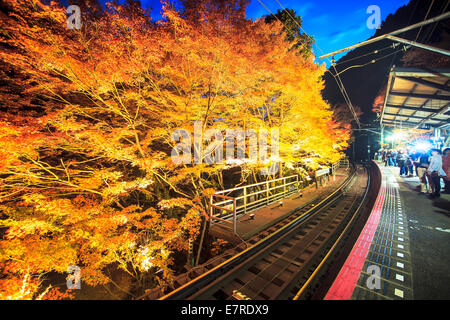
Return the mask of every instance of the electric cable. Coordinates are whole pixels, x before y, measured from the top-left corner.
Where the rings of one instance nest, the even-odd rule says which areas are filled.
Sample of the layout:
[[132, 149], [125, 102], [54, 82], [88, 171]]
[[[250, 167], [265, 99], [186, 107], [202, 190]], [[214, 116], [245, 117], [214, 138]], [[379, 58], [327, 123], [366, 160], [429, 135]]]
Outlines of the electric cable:
[[354, 60], [367, 56], [374, 54], [376, 54], [388, 49], [393, 48], [394, 48], [399, 45], [398, 43], [394, 43], [381, 49], [377, 49], [371, 52], [355, 57], [352, 58], [347, 60], [335, 63], [335, 65], [339, 65], [342, 64], [347, 63]]
[[392, 55], [396, 54], [401, 51], [405, 51], [411, 47], [412, 46], [405, 46], [401, 49], [396, 51], [381, 57], [376, 59], [371, 60], [371, 61], [364, 64], [358, 65], [354, 65], [347, 68], [339, 72], [338, 74], [341, 74], [346, 71], [353, 68], [362, 67], [372, 64], [376, 62]]
[[[414, 8], [411, 12], [410, 17], [409, 17], [407, 25], [410, 25], [412, 18], [417, 9], [419, 1], [417, 1]], [[390, 65], [388, 69], [388, 74], [390, 73], [394, 65], [395, 60], [398, 52], [396, 53], [395, 53], [391, 61]], [[380, 126], [382, 126], [383, 127], [381, 122], [380, 121]], [[389, 88], [386, 89], [389, 90]], [[399, 110], [398, 112], [400, 112]]]
[[[433, 28], [431, 29], [429, 29], [429, 31], [424, 42], [424, 43], [428, 43], [430, 41], [433, 34], [436, 28], [439, 24], [442, 21], [437, 21], [436, 23], [435, 21]], [[450, 4], [450, 1], [446, 1], [448, 2], [444, 3], [443, 10], [442, 8], [441, 14], [444, 14], [447, 9], [449, 4]]]
[[[427, 20], [427, 18], [430, 12], [435, 0], [432, 0], [429, 7], [427, 12], [423, 21]], [[421, 26], [416, 36], [415, 41], [416, 43], [422, 30], [423, 26]]]

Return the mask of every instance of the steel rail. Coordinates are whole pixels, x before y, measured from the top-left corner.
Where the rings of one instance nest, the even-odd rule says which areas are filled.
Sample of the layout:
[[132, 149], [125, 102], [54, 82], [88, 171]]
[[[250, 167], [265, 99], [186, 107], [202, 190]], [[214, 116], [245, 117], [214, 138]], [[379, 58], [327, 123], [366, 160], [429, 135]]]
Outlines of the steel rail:
[[236, 266], [247, 260], [251, 257], [259, 253], [286, 234], [297, 227], [301, 223], [315, 213], [319, 211], [325, 206], [336, 200], [343, 195], [343, 191], [350, 183], [356, 175], [356, 166], [352, 171], [350, 175], [341, 186], [312, 208], [307, 211], [303, 214], [285, 225], [273, 233], [236, 255], [225, 261], [196, 278], [188, 282], [162, 297], [159, 300], [185, 299], [192, 295], [201, 288], [203, 288], [218, 278], [230, 271]]
[[369, 172], [368, 174], [368, 178], [365, 192], [361, 201], [361, 202], [344, 229], [339, 236], [335, 241], [333, 245], [328, 251], [327, 253], [318, 265], [313, 272], [308, 278], [308, 279], [302, 286], [292, 300], [298, 300], [302, 294], [304, 294], [307, 289], [312, 282], [315, 278], [315, 277], [324, 265], [330, 256], [339, 244], [342, 239], [347, 233], [348, 229], [352, 226], [355, 219], [358, 215], [361, 209], [366, 203], [368, 192], [371, 186], [371, 180]]
[[[282, 286], [281, 291], [273, 295], [269, 295], [262, 292], [274, 283], [272, 280], [281, 278], [285, 270], [289, 269], [288, 265], [280, 266], [280, 261], [283, 265], [285, 261], [298, 266], [293, 257], [289, 257], [289, 253], [276, 253], [278, 249], [284, 247], [289, 243], [289, 247], [292, 253], [293, 248], [298, 247], [300, 243], [306, 240], [307, 244], [301, 245], [302, 253], [306, 253], [311, 249], [314, 251], [311, 246], [315, 246], [314, 243], [320, 239], [320, 234], [325, 230], [320, 228], [306, 233], [305, 238], [298, 241], [292, 242], [292, 238], [304, 227], [308, 228], [308, 223], [313, 221], [321, 216], [326, 217], [321, 223], [329, 220], [328, 225], [332, 224], [342, 211], [337, 208], [346, 206], [349, 199], [342, 197], [346, 193], [342, 193], [325, 204], [322, 208], [306, 217], [302, 222], [274, 241], [235, 267], [189, 297], [189, 299], [206, 299], [211, 295], [213, 290], [219, 289], [218, 293], [224, 288], [229, 288], [230, 281], [239, 282], [242, 286], [237, 292], [248, 294], [249, 292], [241, 292], [240, 290], [255, 281], [268, 281], [263, 284], [258, 285], [258, 288], [249, 288], [252, 293], [249, 294], [255, 298], [261, 294], [267, 299], [277, 299], [284, 292], [290, 291], [286, 287], [290, 287], [290, 280]], [[253, 279], [242, 278], [241, 271], [255, 273], [249, 269], [259, 266], [259, 262], [271, 256], [276, 258], [259, 271]], [[352, 193], [349, 209], [352, 208], [360, 196]], [[306, 265], [314, 262], [315, 258], [322, 250], [319, 250], [307, 260]], [[345, 188], [351, 188], [357, 177], [353, 177]], [[296, 278], [304, 271], [309, 270], [307, 268], [296, 271]], [[322, 243], [324, 245], [333, 238], [330, 236]], [[334, 214], [326, 214], [329, 210], [333, 210]], [[349, 210], [343, 219], [349, 215]], [[270, 271], [271, 268], [280, 269]], [[291, 283], [296, 283], [295, 279]], [[273, 278], [270, 280], [266, 277]]]

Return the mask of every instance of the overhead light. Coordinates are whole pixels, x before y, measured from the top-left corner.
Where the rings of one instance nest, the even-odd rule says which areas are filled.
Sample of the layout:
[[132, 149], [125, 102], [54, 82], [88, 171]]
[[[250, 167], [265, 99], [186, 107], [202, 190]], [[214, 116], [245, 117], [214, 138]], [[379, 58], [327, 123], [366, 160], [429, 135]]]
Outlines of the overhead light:
[[431, 143], [424, 141], [422, 141], [417, 143], [413, 146], [413, 150], [420, 151], [427, 151], [431, 149], [432, 147]]

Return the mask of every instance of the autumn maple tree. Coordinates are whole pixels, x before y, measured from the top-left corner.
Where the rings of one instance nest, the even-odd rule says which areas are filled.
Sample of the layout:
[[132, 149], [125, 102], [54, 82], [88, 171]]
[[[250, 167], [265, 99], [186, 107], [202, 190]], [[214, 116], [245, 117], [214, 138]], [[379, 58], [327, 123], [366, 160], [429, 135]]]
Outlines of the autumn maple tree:
[[[182, 128], [193, 131], [194, 121], [201, 121], [204, 129], [249, 128], [280, 129], [280, 161], [287, 164], [301, 161], [300, 156], [314, 156], [322, 162], [335, 162], [341, 157], [349, 136], [348, 128], [333, 119], [333, 113], [321, 97], [323, 68], [291, 47], [297, 44], [287, 41], [280, 21], [250, 20], [245, 17], [246, 1], [231, 0], [225, 1], [185, 0], [181, 13], [168, 3], [163, 5], [163, 20], [155, 21], [137, 2], [130, 0], [121, 5], [112, 2], [103, 7], [95, 1], [78, 1], [83, 19], [82, 29], [68, 29], [66, 10], [61, 3], [35, 0], [0, 0], [1, 12], [0, 165], [0, 298], [20, 299], [58, 297], [58, 293], [40, 285], [40, 279], [48, 272], [65, 273], [70, 265], [80, 266], [83, 283], [94, 286], [111, 282], [105, 268], [113, 264], [134, 279], [134, 294], [173, 278], [174, 257], [187, 250], [189, 240], [197, 239], [202, 221], [207, 219], [207, 199], [212, 192], [223, 187], [223, 175], [230, 166], [227, 162], [216, 164], [174, 164], [170, 152], [177, 142], [171, 138], [175, 129]], [[260, 163], [244, 163], [246, 171], [258, 172]]]

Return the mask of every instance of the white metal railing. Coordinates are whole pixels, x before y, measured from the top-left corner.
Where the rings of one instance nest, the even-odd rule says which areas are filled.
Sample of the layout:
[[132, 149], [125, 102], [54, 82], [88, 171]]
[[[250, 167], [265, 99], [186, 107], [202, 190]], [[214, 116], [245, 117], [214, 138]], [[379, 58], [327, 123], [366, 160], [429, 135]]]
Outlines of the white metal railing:
[[217, 192], [210, 197], [210, 218], [211, 224], [220, 223], [233, 229], [234, 234], [236, 234], [236, 222], [239, 216], [269, 205], [275, 202], [293, 195], [299, 191], [299, 183], [298, 174], [290, 176], [249, 185], [225, 190]]
[[[214, 193], [210, 198], [210, 219], [211, 225], [217, 223], [229, 228], [236, 234], [236, 224], [238, 217], [245, 214], [267, 206], [275, 202], [288, 197], [300, 191], [299, 178], [298, 174], [290, 176], [235, 188], [227, 189]], [[316, 187], [318, 187], [319, 178], [322, 186], [325, 176], [329, 179], [331, 174], [335, 178], [338, 168], [349, 168], [349, 161], [345, 158], [335, 163], [329, 168], [316, 171], [315, 175]]]
[[343, 158], [345, 159], [341, 159], [339, 162], [339, 167], [342, 168], [348, 169], [350, 165], [349, 162], [348, 158]]
[[333, 163], [331, 169], [333, 177], [335, 177], [337, 171], [340, 167], [340, 161], [336, 161], [338, 162]]

